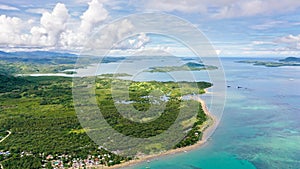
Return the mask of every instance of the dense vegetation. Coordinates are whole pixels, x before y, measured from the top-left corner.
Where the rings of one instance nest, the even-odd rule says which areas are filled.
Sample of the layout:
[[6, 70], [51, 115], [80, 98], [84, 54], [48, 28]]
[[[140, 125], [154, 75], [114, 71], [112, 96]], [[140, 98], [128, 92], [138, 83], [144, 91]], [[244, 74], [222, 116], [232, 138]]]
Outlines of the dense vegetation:
[[215, 66], [205, 65], [201, 63], [189, 62], [179, 66], [170, 66], [156, 67], [152, 67], [148, 70], [146, 71], [153, 72], [164, 72], [181, 71], [193, 71], [210, 70], [217, 69], [217, 67]]
[[[168, 129], [172, 125], [176, 119], [178, 115], [181, 105], [181, 101], [180, 97], [183, 95], [191, 94], [188, 90], [184, 93], [180, 91], [180, 87], [176, 83], [172, 82], [134, 82], [122, 80], [110, 79], [98, 79], [97, 82], [99, 84], [97, 90], [97, 94], [99, 102], [99, 107], [104, 117], [109, 124], [114, 127], [114, 129], [128, 136], [131, 136], [145, 138], [157, 135]], [[150, 112], [144, 113], [149, 109], [150, 103], [149, 93], [154, 90], [160, 90], [160, 93], [167, 93], [168, 100], [155, 99], [155, 102], [159, 105], [163, 105], [166, 101], [166, 107], [159, 117], [151, 122], [145, 123], [140, 123], [132, 121], [126, 118], [119, 114], [115, 106], [114, 100], [112, 97], [110, 84], [115, 83], [120, 84], [128, 82], [129, 84], [129, 101], [140, 113], [136, 115], [138, 119], [142, 119], [151, 118], [151, 116], [156, 116], [155, 112]], [[201, 90], [196, 93], [202, 93], [204, 88], [210, 87], [210, 83], [202, 82], [198, 84]], [[205, 117], [202, 110], [199, 114], [199, 120], [204, 121]], [[192, 88], [189, 82], [182, 82], [183, 85], [185, 85], [185, 89]], [[117, 89], [113, 91], [121, 94], [122, 90], [116, 91]], [[122, 106], [123, 110], [127, 110], [126, 109], [125, 105]], [[121, 102], [124, 98], [120, 98]]]
[[[1, 162], [4, 168], [40, 168], [41, 164], [41, 159], [50, 154], [54, 155], [54, 158], [62, 154], [67, 154], [74, 158], [86, 159], [89, 154], [98, 154], [109, 153], [104, 150], [99, 148], [84, 132], [75, 132], [81, 129], [72, 104], [71, 83], [71, 78], [55, 77], [28, 77], [24, 78], [7, 76], [0, 77], [0, 83], [3, 87], [0, 93], [0, 130], [4, 131], [8, 130], [12, 132], [10, 136], [0, 144], [0, 151], [4, 152], [9, 151], [11, 155], [7, 156], [0, 155]], [[114, 163], [120, 163], [124, 158], [111, 154]], [[31, 154], [27, 156], [21, 157], [21, 153]], [[14, 88], [11, 84], [17, 84]]]

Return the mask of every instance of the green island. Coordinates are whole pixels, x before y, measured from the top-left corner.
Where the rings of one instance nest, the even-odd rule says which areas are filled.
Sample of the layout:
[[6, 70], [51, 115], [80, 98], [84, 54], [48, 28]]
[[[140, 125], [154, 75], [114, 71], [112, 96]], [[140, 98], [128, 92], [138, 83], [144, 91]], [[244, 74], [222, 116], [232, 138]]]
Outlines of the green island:
[[201, 63], [189, 62], [179, 66], [170, 66], [156, 67], [152, 67], [148, 69], [150, 70], [146, 70], [144, 71], [151, 72], [164, 72], [181, 71], [194, 71], [209, 70], [213, 70], [218, 68], [216, 66], [206, 65], [205, 65]]
[[[72, 97], [72, 78], [64, 77], [17, 77], [13, 74], [23, 72], [20, 68], [22, 64], [30, 67], [28, 63], [10, 62], [5, 67], [1, 67], [0, 74], [0, 137], [6, 137], [8, 130], [12, 133], [0, 143], [0, 162], [2, 167], [6, 169], [14, 169], [18, 168], [27, 169], [49, 168], [61, 167], [68, 168], [72, 167], [77, 168], [92, 165], [96, 167], [116, 165], [131, 160], [136, 157], [123, 157], [108, 151], [103, 147], [99, 146], [90, 139], [80, 124], [75, 112]], [[96, 87], [95, 89], [99, 106], [103, 111], [104, 116], [110, 116], [110, 124], [116, 129], [133, 136], [143, 136], [142, 130], [131, 130], [130, 125], [126, 127], [118, 124], [125, 124], [129, 122], [124, 119], [120, 119], [118, 114], [110, 113], [115, 111], [112, 100], [110, 91], [111, 83], [130, 83], [130, 102], [137, 110], [142, 111], [147, 110], [149, 106], [149, 98], [143, 97], [148, 95], [151, 90], [159, 89], [164, 93], [168, 93], [169, 102], [166, 106], [166, 111], [155, 125], [146, 126], [143, 130], [147, 130], [145, 137], [161, 133], [161, 129], [166, 129], [166, 121], [176, 118], [179, 103], [184, 102], [187, 110], [189, 105], [197, 102], [195, 100], [183, 101], [181, 96], [191, 94], [192, 84], [188, 82], [183, 82], [185, 91], [179, 92], [179, 86], [172, 82], [140, 82], [128, 81], [115, 78], [110, 74], [99, 76], [96, 80]], [[202, 135], [201, 124], [206, 121], [208, 117], [200, 106], [196, 117], [185, 117], [188, 134], [177, 145], [171, 148], [178, 148], [195, 144], [201, 139]], [[199, 93], [204, 93], [204, 89], [212, 85], [206, 82], [197, 82], [197, 89]], [[126, 106], [128, 103], [119, 102], [119, 106]], [[116, 120], [120, 120], [125, 123], [116, 123]], [[120, 76], [129, 76], [126, 74], [120, 74]], [[153, 150], [150, 147], [149, 152]]]
[[288, 58], [277, 60], [279, 61], [251, 61], [253, 60], [249, 61], [250, 60], [242, 61], [237, 61], [237, 63], [245, 63], [252, 64], [256, 66], [262, 66], [271, 67], [275, 67], [292, 66], [300, 66], [300, 58], [292, 57], [286, 57]]

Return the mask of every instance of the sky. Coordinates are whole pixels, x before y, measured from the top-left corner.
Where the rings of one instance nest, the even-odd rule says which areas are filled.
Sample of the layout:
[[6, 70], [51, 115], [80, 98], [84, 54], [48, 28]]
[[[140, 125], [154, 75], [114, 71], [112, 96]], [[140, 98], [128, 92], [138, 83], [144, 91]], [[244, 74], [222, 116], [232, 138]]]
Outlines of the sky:
[[[86, 40], [102, 27], [112, 22], [117, 19], [133, 14], [147, 12], [156, 12], [165, 13], [177, 16], [189, 22], [198, 28], [210, 41], [220, 56], [300, 56], [300, 1], [294, 0], [279, 1], [275, 0], [220, 0], [216, 1], [206, 0], [182, 0], [178, 1], [172, 0], [67, 0], [61, 1], [51, 0], [28, 0], [24, 1], [14, 0], [6, 1], [0, 0], [0, 50], [5, 51], [28, 51], [37, 50], [79, 52], [82, 48]], [[165, 50], [172, 53], [172, 51], [180, 51], [181, 45], [167, 38], [149, 34], [142, 33], [126, 40], [117, 47], [117, 51], [121, 54], [128, 54], [133, 51], [137, 51], [143, 49], [156, 49]], [[135, 26], [129, 21], [124, 21], [120, 25], [110, 26], [111, 32], [119, 32], [110, 36], [114, 38], [118, 38], [118, 34], [127, 33]], [[183, 54], [186, 54], [183, 49]]]

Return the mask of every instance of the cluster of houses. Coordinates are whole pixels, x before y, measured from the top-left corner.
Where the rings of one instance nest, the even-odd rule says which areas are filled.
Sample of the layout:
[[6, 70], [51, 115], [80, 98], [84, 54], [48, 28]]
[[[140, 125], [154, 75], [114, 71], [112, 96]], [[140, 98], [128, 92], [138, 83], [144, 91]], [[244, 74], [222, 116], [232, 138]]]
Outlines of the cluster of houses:
[[[59, 154], [54, 155], [48, 154], [50, 155], [46, 155], [43, 153], [38, 154], [40, 155], [38, 156], [42, 158], [42, 167], [40, 168], [46, 169], [50, 168], [57, 169], [65, 169], [70, 168], [74, 169], [85, 168], [100, 168], [106, 166], [112, 165], [116, 163], [111, 155], [107, 153], [105, 154], [100, 153], [96, 155], [88, 155], [86, 159], [76, 158], [75, 158], [70, 155], [63, 154], [61, 155], [57, 155]], [[20, 157], [31, 156], [33, 156], [33, 153], [24, 151], [20, 153]], [[9, 156], [11, 153], [8, 151], [0, 151], [0, 155], [5, 156]]]
[[55, 169], [59, 169], [70, 168], [75, 169], [79, 168], [92, 167], [98, 167], [98, 168], [102, 166], [107, 165], [114, 162], [113, 160], [108, 160], [112, 157], [108, 154], [101, 155], [95, 156], [90, 155], [85, 159], [76, 158], [70, 159], [73, 158], [69, 155], [63, 155], [65, 154], [54, 157], [53, 155], [47, 155], [43, 161], [43, 168], [46, 168], [46, 165], [50, 162], [52, 167]]

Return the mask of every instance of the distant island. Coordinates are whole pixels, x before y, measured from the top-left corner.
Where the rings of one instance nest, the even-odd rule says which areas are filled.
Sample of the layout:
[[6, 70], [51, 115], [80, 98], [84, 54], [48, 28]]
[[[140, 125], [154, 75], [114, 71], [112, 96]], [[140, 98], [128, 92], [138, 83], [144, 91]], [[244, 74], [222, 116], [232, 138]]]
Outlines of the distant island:
[[300, 58], [294, 57], [286, 57], [288, 58], [277, 60], [279, 61], [251, 61], [247, 60], [243, 61], [237, 61], [237, 63], [247, 63], [252, 64], [256, 66], [260, 66], [273, 67], [292, 66], [300, 66]]
[[287, 58], [279, 60], [281, 62], [295, 62], [300, 63], [300, 58], [294, 57], [287, 57]]
[[213, 70], [218, 68], [216, 66], [206, 65], [205, 65], [201, 63], [189, 62], [179, 66], [167, 66], [159, 67], [161, 66], [155, 67], [148, 68], [150, 69], [145, 71], [150, 72], [164, 72], [181, 71], [194, 71], [209, 70]]

